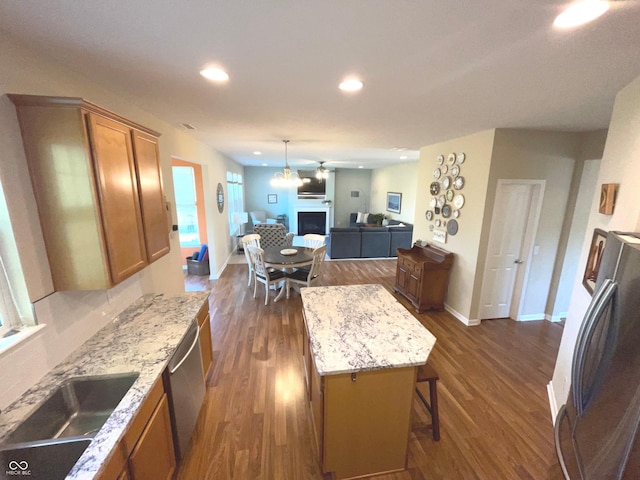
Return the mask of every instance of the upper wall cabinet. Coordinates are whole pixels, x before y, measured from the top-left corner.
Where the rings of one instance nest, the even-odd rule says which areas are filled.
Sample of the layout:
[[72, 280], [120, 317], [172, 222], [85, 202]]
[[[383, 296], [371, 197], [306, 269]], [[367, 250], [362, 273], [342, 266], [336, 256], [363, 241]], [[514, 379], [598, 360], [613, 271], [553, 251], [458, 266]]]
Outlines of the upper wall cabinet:
[[55, 290], [81, 290], [108, 289], [137, 272], [169, 251], [169, 238], [159, 164], [157, 138], [159, 134], [81, 99], [24, 95], [8, 95], [16, 107]]

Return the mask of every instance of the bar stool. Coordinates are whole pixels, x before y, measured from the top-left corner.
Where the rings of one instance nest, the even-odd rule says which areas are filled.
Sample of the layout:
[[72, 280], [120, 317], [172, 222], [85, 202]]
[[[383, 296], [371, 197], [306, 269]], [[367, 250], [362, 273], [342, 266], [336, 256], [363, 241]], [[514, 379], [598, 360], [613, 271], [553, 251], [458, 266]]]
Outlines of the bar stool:
[[[438, 374], [434, 368], [428, 364], [419, 366], [418, 370], [416, 384], [416, 393], [430, 414], [432, 422], [429, 426], [432, 430], [433, 439], [436, 441], [440, 441], [439, 420], [437, 394], [437, 382], [439, 378]], [[430, 401], [428, 402], [420, 390], [418, 385], [422, 382], [428, 382], [429, 386], [429, 393]]]

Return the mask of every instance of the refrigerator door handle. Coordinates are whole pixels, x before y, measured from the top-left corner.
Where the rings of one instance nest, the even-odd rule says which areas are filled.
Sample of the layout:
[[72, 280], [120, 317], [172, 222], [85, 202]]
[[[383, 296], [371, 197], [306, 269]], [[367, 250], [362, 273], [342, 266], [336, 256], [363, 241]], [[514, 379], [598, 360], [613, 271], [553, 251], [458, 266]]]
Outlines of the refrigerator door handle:
[[562, 420], [566, 413], [566, 405], [562, 405], [560, 409], [557, 414], [556, 419], [554, 426], [554, 433], [556, 452], [565, 480], [571, 480], [567, 470], [564, 458], [561, 450], [560, 443], [560, 427]]
[[580, 343], [576, 349], [574, 357], [574, 365], [572, 378], [573, 398], [575, 408], [578, 416], [582, 416], [584, 412], [582, 381], [584, 373], [584, 365], [586, 360], [585, 351], [592, 336], [594, 330], [603, 311], [609, 303], [618, 285], [610, 279], [606, 279], [599, 292], [602, 292], [597, 300], [592, 303], [593, 307], [589, 312], [589, 317], [585, 319], [583, 325], [584, 329], [579, 336]]
[[[574, 351], [571, 372], [571, 386], [577, 386], [577, 373], [579, 369], [578, 364], [583, 361], [583, 351], [586, 345], [586, 335], [594, 317], [593, 313], [602, 300], [606, 288], [611, 281], [610, 279], [606, 279], [601, 287], [595, 293], [584, 315], [584, 319], [577, 335], [576, 345]], [[573, 392], [573, 402], [575, 406], [577, 401], [574, 387]]]

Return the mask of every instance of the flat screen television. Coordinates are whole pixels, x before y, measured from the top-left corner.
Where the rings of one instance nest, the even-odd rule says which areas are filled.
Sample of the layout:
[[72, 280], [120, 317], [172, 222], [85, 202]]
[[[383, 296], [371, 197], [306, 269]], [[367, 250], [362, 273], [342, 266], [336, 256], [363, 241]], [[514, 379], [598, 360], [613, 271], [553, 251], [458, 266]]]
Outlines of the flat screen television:
[[326, 195], [326, 179], [317, 179], [315, 176], [315, 171], [305, 171], [299, 170], [298, 174], [303, 181], [303, 184], [297, 188], [298, 196], [299, 199], [305, 198], [312, 199], [323, 199]]

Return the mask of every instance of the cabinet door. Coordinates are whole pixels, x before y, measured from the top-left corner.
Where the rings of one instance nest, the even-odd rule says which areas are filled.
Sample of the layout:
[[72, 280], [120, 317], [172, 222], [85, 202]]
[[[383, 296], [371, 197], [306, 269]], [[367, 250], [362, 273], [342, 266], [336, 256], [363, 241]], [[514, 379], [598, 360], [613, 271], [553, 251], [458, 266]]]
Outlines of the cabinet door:
[[101, 116], [89, 113], [88, 117], [98, 188], [99, 199], [108, 259], [112, 282], [116, 284], [132, 275], [147, 265], [147, 260], [133, 153], [130, 128], [124, 125]]
[[133, 134], [133, 140], [142, 214], [146, 250], [148, 263], [151, 263], [168, 253], [170, 249], [166, 209], [166, 205], [163, 192], [157, 138], [134, 129]]
[[408, 275], [406, 269], [402, 266], [399, 263], [397, 267], [396, 278], [396, 286], [401, 290], [406, 293]]
[[406, 291], [408, 297], [414, 300], [418, 300], [419, 296], [420, 279], [419, 274], [414, 271], [408, 275], [407, 286], [407, 293]]
[[202, 319], [198, 318], [200, 330], [199, 337], [204, 375], [205, 379], [207, 379], [210, 373], [213, 363], [212, 344], [211, 331], [210, 316], [207, 310]]
[[129, 468], [132, 480], [168, 480], [172, 478], [176, 465], [175, 453], [166, 393], [159, 402], [129, 458]]

